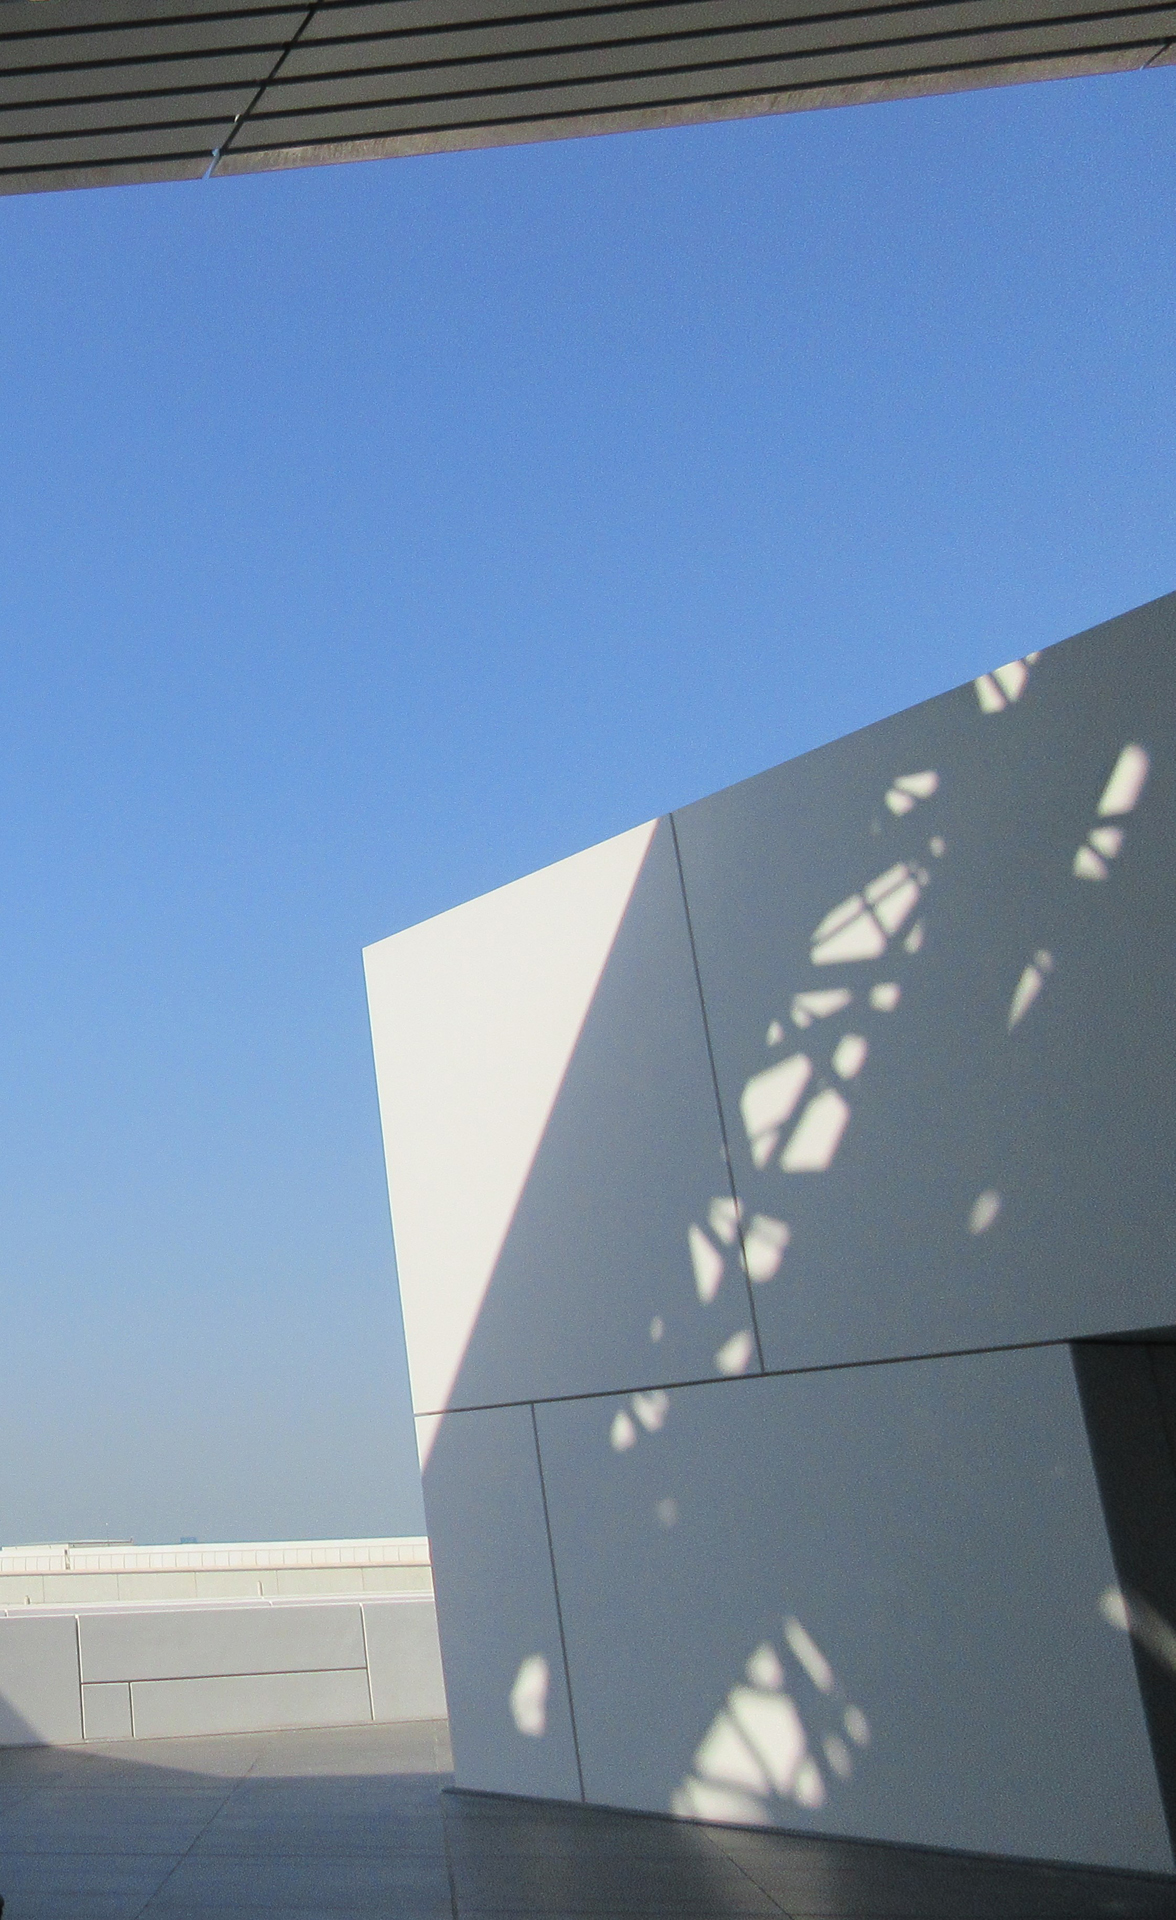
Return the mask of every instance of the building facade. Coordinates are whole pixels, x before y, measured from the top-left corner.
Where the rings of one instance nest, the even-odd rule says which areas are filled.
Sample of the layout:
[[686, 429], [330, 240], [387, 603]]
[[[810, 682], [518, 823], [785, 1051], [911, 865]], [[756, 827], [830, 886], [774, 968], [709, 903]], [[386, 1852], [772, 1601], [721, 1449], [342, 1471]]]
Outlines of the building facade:
[[699, 802], [380, 943], [366, 953], [376, 1064], [458, 1782], [466, 1787], [941, 1847], [1171, 1871], [1176, 1772], [1176, 1293], [1172, 1272], [1176, 782], [1176, 594]]

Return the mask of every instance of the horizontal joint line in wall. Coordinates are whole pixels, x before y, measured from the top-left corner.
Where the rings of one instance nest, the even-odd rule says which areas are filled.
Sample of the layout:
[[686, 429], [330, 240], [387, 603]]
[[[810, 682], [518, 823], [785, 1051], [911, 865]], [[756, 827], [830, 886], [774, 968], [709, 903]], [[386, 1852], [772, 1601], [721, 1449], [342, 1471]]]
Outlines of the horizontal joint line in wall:
[[117, 1677], [102, 1680], [82, 1678], [82, 1686], [175, 1684], [188, 1681], [225, 1680], [240, 1678], [300, 1678], [323, 1674], [346, 1673], [367, 1673], [366, 1664], [341, 1667], [318, 1667], [310, 1669], [250, 1669], [238, 1671], [220, 1671], [197, 1674], [167, 1674], [143, 1676]]
[[1078, 1335], [960, 1348], [936, 1349], [910, 1354], [818, 1363], [806, 1366], [776, 1367], [730, 1376], [704, 1375], [684, 1380], [659, 1379], [612, 1388], [557, 1395], [530, 1395], [524, 1398], [417, 1412], [415, 1419], [441, 1419], [453, 1414], [501, 1410], [506, 1408], [551, 1405], [593, 1400], [611, 1400], [637, 1393], [661, 1390], [668, 1392], [701, 1386], [731, 1387], [763, 1379], [793, 1377], [871, 1367], [916, 1364], [920, 1362], [1068, 1346], [1079, 1340], [1118, 1339], [1118, 1334], [1098, 1336]]

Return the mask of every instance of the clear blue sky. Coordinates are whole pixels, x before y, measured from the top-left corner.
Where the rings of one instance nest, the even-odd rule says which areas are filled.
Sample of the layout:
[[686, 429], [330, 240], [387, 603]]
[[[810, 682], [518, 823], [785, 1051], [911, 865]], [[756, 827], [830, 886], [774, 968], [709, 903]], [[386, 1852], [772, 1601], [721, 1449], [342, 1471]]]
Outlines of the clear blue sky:
[[0, 1539], [286, 1537], [417, 1530], [420, 1519], [359, 951], [374, 938], [1176, 586], [1176, 70], [819, 114], [221, 182], [40, 196], [0, 201], [0, 630], [0, 1248], [5, 1436]]

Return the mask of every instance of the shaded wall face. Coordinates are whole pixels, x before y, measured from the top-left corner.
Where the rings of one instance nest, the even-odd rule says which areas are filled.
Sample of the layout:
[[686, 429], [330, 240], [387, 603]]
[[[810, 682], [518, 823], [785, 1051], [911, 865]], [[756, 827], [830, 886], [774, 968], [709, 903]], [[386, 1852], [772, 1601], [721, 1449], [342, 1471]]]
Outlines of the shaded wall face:
[[[477, 955], [444, 993], [397, 998], [397, 938], [367, 956], [406, 1323], [450, 1341], [444, 1386], [418, 1395], [429, 1519], [459, 1778], [464, 1784], [933, 1844], [1163, 1868], [1173, 1861], [1066, 1342], [1176, 1322], [1165, 1230], [1173, 1132], [1169, 851], [1176, 819], [1176, 599], [1168, 599], [702, 802], [667, 820], [398, 938], [443, 954], [476, 912]], [[462, 1006], [512, 961], [562, 979], [587, 938], [566, 933], [579, 886], [600, 893], [575, 1011], [498, 1240], [477, 1276], [430, 1251], [427, 1181], [398, 1185], [393, 1142], [422, 1112], [453, 1111], [529, 1036], [525, 1000]], [[464, 1160], [437, 1128], [419, 1135], [461, 1208]], [[428, 1085], [396, 1053], [398, 1024], [410, 1023]]]
[[[1007, 681], [1019, 696], [995, 711], [996, 680], [959, 690], [686, 810], [677, 820], [685, 886], [736, 1183], [746, 1213], [787, 1223], [787, 1253], [754, 1298], [766, 1366], [780, 1368], [1160, 1325], [1172, 1318], [1167, 1187], [1176, 1135], [1168, 1041], [1176, 966], [1169, 878], [1173, 850], [1176, 653], [1170, 604], [1050, 650]], [[788, 1061], [804, 1092], [782, 1121]]]

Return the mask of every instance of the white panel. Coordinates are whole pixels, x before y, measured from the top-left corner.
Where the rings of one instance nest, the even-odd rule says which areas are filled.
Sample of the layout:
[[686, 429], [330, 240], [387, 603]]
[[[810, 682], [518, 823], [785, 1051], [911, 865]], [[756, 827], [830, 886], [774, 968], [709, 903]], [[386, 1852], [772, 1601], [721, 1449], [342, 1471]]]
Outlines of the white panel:
[[109, 1740], [131, 1738], [132, 1730], [130, 1687], [128, 1682], [101, 1682], [82, 1685], [84, 1736], [87, 1740]]
[[[448, 1410], [512, 1404], [590, 1390], [641, 1389], [652, 1379], [687, 1381], [759, 1366], [672, 831], [663, 822], [653, 837], [558, 1092], [451, 1387]], [[464, 1208], [466, 1166], [454, 1160], [444, 1135], [434, 1135], [430, 1149], [448, 1189], [444, 1209], [459, 1216]], [[501, 1010], [499, 1040], [527, 1052], [527, 1008]], [[430, 1299], [431, 1312], [441, 1326], [450, 1305], [449, 1274], [439, 1273]], [[426, 1415], [419, 1450], [427, 1458]]]
[[563, 1402], [537, 1411], [586, 1798], [603, 1803], [923, 1845], [1169, 1871], [1172, 1860], [1128, 1638], [1108, 1623], [1103, 1602], [1115, 1579], [1068, 1351], [1058, 1348], [825, 1371], [670, 1390], [661, 1427], [620, 1456], [609, 1446], [609, 1401]]
[[0, 1619], [0, 1746], [77, 1742], [82, 1738], [81, 1708], [75, 1619], [72, 1615], [38, 1619]]
[[675, 819], [712, 1047], [744, 1220], [772, 1222], [783, 1249], [756, 1272], [755, 1305], [766, 1367], [780, 1369], [1151, 1328], [1176, 1322], [1171, 1245], [1171, 1167], [1176, 1164], [1175, 917], [1171, 872], [1176, 830], [1176, 602], [1168, 598], [1002, 672], [998, 705], [963, 687], [686, 808]]
[[86, 1681], [169, 1679], [189, 1676], [266, 1673], [364, 1666], [365, 1658], [359, 1605], [329, 1604], [316, 1607], [279, 1606], [182, 1608], [85, 1616], [80, 1621], [82, 1672]]
[[[654, 831], [653, 822], [375, 945], [364, 954], [414, 1407], [421, 1413], [444, 1408], [523, 1186]], [[454, 1169], [460, 1169], [460, 1204], [455, 1204]]]
[[577, 1799], [580, 1792], [559, 1623], [530, 1407], [515, 1407], [446, 1414], [424, 1477], [457, 1785], [471, 1789]]
[[176, 1680], [135, 1681], [131, 1687], [136, 1738], [257, 1731], [303, 1726], [321, 1726], [370, 1722], [371, 1716], [366, 1671], [336, 1671], [324, 1673], [272, 1673]]
[[382, 1722], [446, 1718], [447, 1709], [434, 1602], [431, 1597], [365, 1603], [363, 1609], [374, 1718]]

